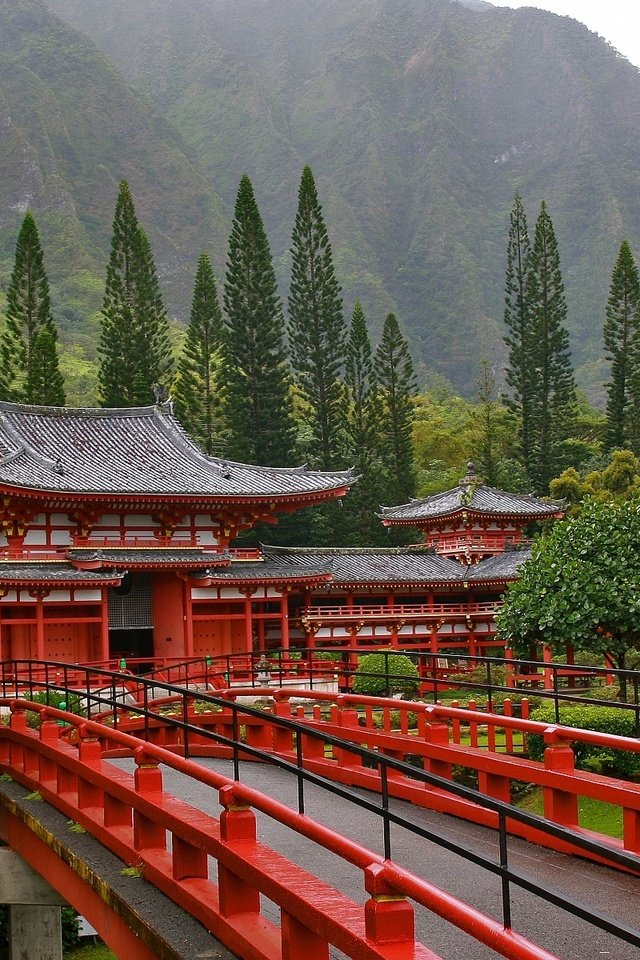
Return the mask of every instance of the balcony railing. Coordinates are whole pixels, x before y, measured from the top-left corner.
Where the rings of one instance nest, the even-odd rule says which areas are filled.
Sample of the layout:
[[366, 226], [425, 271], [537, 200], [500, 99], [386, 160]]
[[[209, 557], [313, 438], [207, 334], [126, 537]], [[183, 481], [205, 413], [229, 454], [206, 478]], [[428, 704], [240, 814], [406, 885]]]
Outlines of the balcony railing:
[[464, 619], [468, 616], [486, 615], [491, 617], [502, 604], [497, 600], [488, 602], [466, 603], [400, 604], [391, 606], [387, 604], [373, 605], [332, 605], [311, 606], [301, 613], [301, 619], [306, 622], [321, 621], [388, 620], [393, 619], [438, 619], [442, 617], [449, 619]]

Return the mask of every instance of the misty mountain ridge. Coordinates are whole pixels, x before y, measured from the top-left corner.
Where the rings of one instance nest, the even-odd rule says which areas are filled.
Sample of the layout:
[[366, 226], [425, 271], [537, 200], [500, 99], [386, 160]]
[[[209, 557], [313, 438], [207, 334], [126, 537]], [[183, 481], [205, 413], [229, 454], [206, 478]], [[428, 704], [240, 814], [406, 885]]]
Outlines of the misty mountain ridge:
[[[77, 154], [80, 162], [56, 165], [60, 195], [91, 242], [85, 256], [105, 263], [117, 179], [126, 174], [154, 247], [173, 312], [185, 319], [189, 306], [188, 281], [201, 245], [212, 252], [217, 276], [223, 277], [226, 243], [237, 185], [243, 172], [251, 177], [273, 250], [282, 293], [286, 295], [289, 245], [301, 169], [308, 162], [315, 174], [349, 314], [358, 295], [375, 337], [388, 311], [396, 312], [410, 337], [417, 362], [445, 374], [460, 391], [471, 393], [479, 358], [486, 354], [497, 367], [504, 358], [502, 312], [508, 216], [516, 187], [523, 194], [532, 234], [541, 199], [546, 198], [558, 238], [569, 307], [568, 325], [582, 382], [592, 386], [602, 379], [601, 332], [610, 275], [622, 238], [640, 254], [637, 130], [640, 117], [640, 73], [604, 41], [573, 20], [530, 8], [514, 10], [468, 0], [177, 0], [47, 0], [50, 9], [93, 40], [102, 54], [53, 16], [46, 23], [41, 2], [18, 0], [10, 6], [39, 11], [39, 62], [42, 67], [54, 36], [97, 60], [93, 79], [80, 82], [61, 68], [37, 73], [43, 95], [65, 100], [65, 79], [74, 91], [76, 113], [95, 112], [100, 87], [111, 109], [126, 98], [138, 120], [107, 122], [102, 141], [92, 123], [73, 123], [66, 144], [49, 135], [46, 149]], [[24, 136], [40, 168], [46, 144], [30, 126]], [[13, 115], [33, 113], [29, 99], [20, 104], [13, 84]], [[42, 209], [46, 221], [58, 203], [53, 185]], [[158, 154], [167, 154], [166, 173], [164, 180], [156, 170]], [[0, 40], [1, 57], [17, 55]], [[1, 234], [6, 274], [7, 232]], [[191, 197], [183, 214], [179, 193]], [[69, 283], [77, 266], [68, 263]]]

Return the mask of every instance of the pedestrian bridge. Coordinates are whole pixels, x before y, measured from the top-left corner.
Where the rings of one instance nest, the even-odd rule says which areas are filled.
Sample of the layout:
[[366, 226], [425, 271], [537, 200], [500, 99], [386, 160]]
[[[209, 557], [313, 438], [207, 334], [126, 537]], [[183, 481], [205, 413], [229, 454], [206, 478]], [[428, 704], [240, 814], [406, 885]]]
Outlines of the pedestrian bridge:
[[[571, 743], [586, 737], [614, 749], [640, 750], [639, 742], [503, 716], [359, 696], [273, 689], [208, 693], [152, 683], [135, 705], [123, 705], [114, 673], [111, 689], [84, 684], [85, 716], [30, 701], [33, 690], [13, 690], [28, 697], [4, 696], [10, 724], [0, 727], [2, 839], [88, 919], [122, 960], [232, 955], [253, 960], [325, 960], [329, 955], [364, 960], [526, 958], [545, 960], [605, 956], [625, 960], [638, 956], [637, 904], [640, 891], [640, 786], [574, 770]], [[580, 798], [588, 796], [621, 808], [624, 830], [619, 842], [580, 826]], [[544, 818], [509, 805], [515, 783], [539, 785], [544, 795]], [[540, 736], [546, 744], [543, 762], [529, 761], [523, 751], [527, 737]], [[458, 782], [462, 768], [473, 773], [478, 792]], [[81, 694], [66, 689], [67, 703]]]

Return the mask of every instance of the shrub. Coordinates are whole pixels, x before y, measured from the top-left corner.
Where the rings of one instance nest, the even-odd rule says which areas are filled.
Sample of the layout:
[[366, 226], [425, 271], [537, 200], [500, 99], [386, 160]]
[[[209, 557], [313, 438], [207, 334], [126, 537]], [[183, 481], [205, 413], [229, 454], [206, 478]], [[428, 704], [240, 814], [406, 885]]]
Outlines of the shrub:
[[[561, 725], [571, 727], [597, 731], [632, 738], [636, 736], [634, 711], [606, 707], [576, 706], [561, 706], [559, 716]], [[577, 768], [624, 777], [640, 776], [640, 755], [622, 750], [615, 750], [575, 741], [572, 745], [575, 755]], [[545, 703], [531, 714], [531, 720], [552, 724], [556, 723], [553, 703]], [[530, 759], [542, 760], [545, 747], [543, 737], [539, 735], [528, 735]]]
[[387, 650], [365, 655], [359, 659], [359, 663], [355, 675], [353, 688], [355, 693], [375, 696], [382, 695], [390, 695], [398, 693], [408, 696], [416, 693], [419, 685], [419, 676], [416, 666], [408, 656]]

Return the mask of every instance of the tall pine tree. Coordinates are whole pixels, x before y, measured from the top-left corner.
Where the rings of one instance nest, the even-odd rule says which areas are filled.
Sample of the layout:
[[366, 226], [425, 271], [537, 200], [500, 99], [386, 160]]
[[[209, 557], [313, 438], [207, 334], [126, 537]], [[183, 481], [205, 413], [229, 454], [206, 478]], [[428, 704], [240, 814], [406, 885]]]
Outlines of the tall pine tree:
[[612, 275], [603, 334], [605, 351], [611, 365], [611, 378], [607, 388], [606, 414], [607, 418], [606, 445], [607, 450], [619, 449], [629, 446], [637, 437], [637, 418], [640, 411], [640, 398], [637, 394], [640, 336], [640, 284], [638, 271], [628, 242], [623, 240]]
[[529, 475], [535, 470], [535, 463], [531, 431], [532, 410], [535, 380], [533, 316], [530, 307], [529, 295], [531, 251], [526, 216], [520, 195], [516, 192], [511, 212], [507, 254], [504, 321], [508, 332], [504, 339], [509, 351], [505, 378], [511, 392], [506, 399], [507, 406], [513, 411], [518, 422], [520, 448], [523, 461]]
[[171, 375], [172, 361], [167, 314], [163, 304], [151, 248], [146, 234], [137, 219], [130, 189], [126, 181], [121, 181], [114, 217], [111, 250], [102, 309], [102, 330], [98, 349], [100, 356], [99, 380], [102, 405], [108, 407], [148, 405], [154, 401], [153, 384], [166, 384]]
[[408, 343], [401, 333], [397, 319], [391, 312], [386, 318], [381, 339], [375, 353], [375, 372], [380, 401], [379, 424], [379, 433], [383, 462], [388, 481], [387, 500], [391, 503], [407, 502], [415, 493], [415, 470], [412, 441], [413, 411], [413, 398], [416, 392], [416, 380]]
[[340, 377], [344, 363], [345, 326], [339, 285], [335, 276], [331, 249], [311, 168], [307, 165], [303, 171], [298, 194], [298, 207], [292, 237], [292, 274], [288, 301], [290, 358], [294, 376], [302, 397], [300, 416], [306, 424], [311, 438], [306, 451], [313, 466], [331, 470], [339, 461], [339, 439], [341, 386]]
[[532, 318], [533, 342], [530, 348], [533, 361], [533, 372], [530, 437], [534, 460], [531, 467], [531, 477], [538, 492], [546, 492], [550, 479], [559, 472], [561, 450], [560, 443], [570, 435], [576, 411], [575, 385], [571, 361], [568, 333], [565, 326], [566, 306], [558, 248], [551, 219], [543, 200], [536, 224], [534, 243], [531, 256], [528, 300]]
[[234, 220], [230, 237], [224, 291], [228, 349], [226, 371], [226, 415], [230, 430], [229, 455], [243, 461], [278, 466], [291, 464], [293, 458], [294, 428], [284, 345], [284, 320], [268, 242], [249, 178], [245, 175], [241, 180], [235, 206]]
[[61, 405], [65, 403], [64, 385], [59, 366], [57, 348], [57, 330], [51, 314], [50, 293], [37, 226], [31, 213], [27, 211], [18, 235], [14, 265], [7, 293], [5, 328], [0, 346], [0, 388], [3, 398], [32, 404]]
[[199, 259], [196, 272], [190, 318], [183, 352], [178, 365], [178, 374], [174, 390], [174, 396], [176, 413], [187, 430], [201, 445], [210, 455], [219, 444], [223, 430], [221, 413], [222, 401], [220, 368], [222, 360], [224, 326], [218, 300], [216, 282], [210, 259], [204, 252]]
[[378, 439], [379, 417], [378, 393], [375, 382], [372, 349], [361, 303], [357, 300], [354, 307], [346, 346], [343, 426], [346, 462], [353, 466], [360, 479], [345, 500], [341, 516], [341, 539], [343, 544], [361, 546], [382, 541], [384, 532], [376, 513], [386, 494]]

